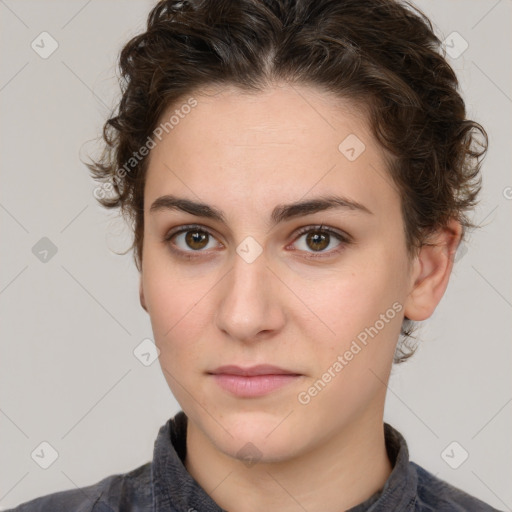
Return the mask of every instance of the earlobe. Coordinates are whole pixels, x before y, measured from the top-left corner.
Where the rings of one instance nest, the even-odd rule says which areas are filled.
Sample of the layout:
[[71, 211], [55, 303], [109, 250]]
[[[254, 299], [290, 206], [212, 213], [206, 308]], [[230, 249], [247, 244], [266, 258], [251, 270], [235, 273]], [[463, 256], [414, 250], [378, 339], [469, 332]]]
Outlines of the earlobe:
[[451, 219], [446, 225], [429, 238], [428, 245], [422, 246], [415, 259], [411, 276], [411, 290], [405, 302], [404, 315], [414, 321], [421, 321], [430, 317], [439, 303], [447, 288], [453, 266], [454, 256], [461, 239], [462, 227], [458, 221]]

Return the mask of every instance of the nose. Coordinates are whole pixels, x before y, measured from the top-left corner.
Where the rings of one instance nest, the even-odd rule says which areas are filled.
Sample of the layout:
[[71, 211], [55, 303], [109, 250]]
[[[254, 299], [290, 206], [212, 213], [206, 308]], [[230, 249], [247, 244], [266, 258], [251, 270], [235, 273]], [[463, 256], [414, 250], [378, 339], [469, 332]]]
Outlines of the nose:
[[215, 319], [217, 327], [232, 339], [245, 343], [249, 343], [272, 337], [283, 328], [285, 321], [285, 307], [281, 300], [282, 292], [279, 288], [280, 283], [271, 269], [270, 269], [264, 252], [250, 263], [236, 253], [232, 269], [222, 281], [218, 291], [220, 297]]

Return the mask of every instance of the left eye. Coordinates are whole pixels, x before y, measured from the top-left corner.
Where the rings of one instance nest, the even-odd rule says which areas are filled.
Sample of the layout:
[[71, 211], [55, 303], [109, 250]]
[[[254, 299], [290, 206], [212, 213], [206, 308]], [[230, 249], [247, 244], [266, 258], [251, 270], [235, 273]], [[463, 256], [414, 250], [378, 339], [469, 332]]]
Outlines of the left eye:
[[[334, 250], [344, 243], [349, 242], [343, 235], [332, 230], [319, 227], [312, 229], [308, 228], [300, 233], [299, 236], [294, 243], [298, 249], [307, 252], [318, 253], [333, 252], [337, 252]], [[336, 245], [332, 246], [332, 241], [336, 241]], [[331, 249], [327, 251], [326, 249], [331, 245]]]

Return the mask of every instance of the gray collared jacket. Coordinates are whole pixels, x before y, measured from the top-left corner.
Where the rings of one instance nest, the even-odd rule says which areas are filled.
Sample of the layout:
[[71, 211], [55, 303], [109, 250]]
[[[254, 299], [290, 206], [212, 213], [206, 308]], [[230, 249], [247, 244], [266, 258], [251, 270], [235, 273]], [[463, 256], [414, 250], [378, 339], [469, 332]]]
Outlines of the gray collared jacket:
[[[168, 420], [160, 429], [154, 445], [153, 460], [127, 473], [111, 475], [90, 486], [53, 493], [28, 501], [7, 512], [188, 512], [224, 512], [186, 470], [184, 464], [186, 449], [186, 431], [187, 417], [181, 410], [175, 417]], [[488, 512], [497, 510], [436, 477], [415, 463], [410, 461], [406, 441], [400, 433], [388, 424], [384, 423], [386, 446], [393, 469], [383, 488], [363, 503], [352, 508], [347, 512], [425, 512], [429, 511], [444, 512]]]

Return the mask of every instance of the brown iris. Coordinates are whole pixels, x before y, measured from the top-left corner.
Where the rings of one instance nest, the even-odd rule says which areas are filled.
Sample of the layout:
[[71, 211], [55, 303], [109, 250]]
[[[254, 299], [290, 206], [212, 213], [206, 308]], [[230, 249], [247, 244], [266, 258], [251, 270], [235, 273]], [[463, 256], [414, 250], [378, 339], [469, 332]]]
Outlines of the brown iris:
[[318, 232], [312, 232], [308, 233], [306, 238], [306, 242], [310, 248], [316, 251], [320, 251], [328, 247], [330, 240], [330, 236], [325, 233], [317, 231]]
[[208, 243], [208, 234], [205, 232], [195, 230], [197, 231], [187, 231], [185, 238], [186, 242], [189, 247], [195, 250], [203, 249]]

